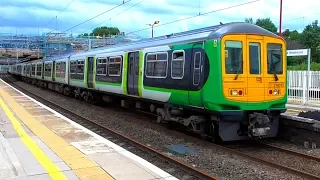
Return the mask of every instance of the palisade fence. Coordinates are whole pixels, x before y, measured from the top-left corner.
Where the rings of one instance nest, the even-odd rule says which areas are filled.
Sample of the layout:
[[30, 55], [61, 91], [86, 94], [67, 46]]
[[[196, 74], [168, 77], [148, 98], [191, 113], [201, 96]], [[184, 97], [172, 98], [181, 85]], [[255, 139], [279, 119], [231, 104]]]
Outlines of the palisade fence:
[[320, 71], [310, 71], [310, 73], [308, 76], [308, 71], [288, 71], [288, 103], [295, 104], [309, 105], [316, 106], [320, 106]]

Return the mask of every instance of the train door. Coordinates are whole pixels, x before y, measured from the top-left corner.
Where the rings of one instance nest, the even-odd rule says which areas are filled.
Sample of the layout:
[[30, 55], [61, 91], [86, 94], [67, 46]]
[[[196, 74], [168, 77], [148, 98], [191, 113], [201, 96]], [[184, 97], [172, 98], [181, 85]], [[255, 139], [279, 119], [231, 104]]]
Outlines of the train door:
[[268, 101], [276, 100], [284, 96], [287, 92], [287, 88], [286, 83], [287, 79], [286, 62], [286, 46], [283, 40], [269, 37], [264, 37], [264, 43], [265, 51], [264, 56], [265, 62], [262, 64], [265, 64], [264, 71], [263, 69], [265, 82], [264, 80], [265, 87], [265, 100]]
[[193, 47], [192, 51], [190, 67], [189, 90], [189, 105], [194, 106], [202, 107], [203, 104], [202, 99], [202, 90], [200, 90], [203, 82], [203, 63], [204, 55], [202, 47], [202, 44], [195, 44]]
[[88, 88], [94, 88], [94, 75], [95, 77], [94, 72], [94, 57], [88, 57], [87, 60], [87, 64], [88, 66], [87, 71], [88, 69], [87, 76], [87, 84]]
[[42, 73], [41, 78], [44, 79], [45, 70], [45, 66], [44, 62], [41, 63], [42, 69]]
[[264, 37], [260, 36], [247, 35], [246, 43], [247, 45], [247, 52], [248, 56], [247, 57], [248, 61], [247, 75], [248, 73], [247, 80], [247, 99], [248, 103], [255, 102], [262, 102], [265, 100], [264, 81], [263, 71], [264, 63], [262, 54], [263, 55], [264, 54], [263, 49], [263, 38]]
[[53, 61], [52, 64], [52, 71], [51, 78], [52, 76], [52, 81], [55, 81], [56, 71], [56, 61]]
[[127, 82], [127, 86], [128, 94], [131, 95], [137, 96], [139, 95], [138, 90], [139, 69], [139, 53], [138, 51], [136, 52], [130, 52], [128, 55], [128, 63]]

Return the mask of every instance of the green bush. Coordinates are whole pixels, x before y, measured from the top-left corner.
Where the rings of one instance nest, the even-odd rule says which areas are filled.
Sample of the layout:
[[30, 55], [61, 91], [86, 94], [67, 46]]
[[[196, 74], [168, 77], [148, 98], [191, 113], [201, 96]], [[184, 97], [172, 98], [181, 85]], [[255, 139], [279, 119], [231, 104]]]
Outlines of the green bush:
[[[297, 65], [289, 65], [287, 66], [287, 70], [302, 71], [307, 70], [307, 64], [305, 63]], [[312, 62], [310, 65], [310, 70], [313, 71], [320, 71], [320, 63], [318, 63]]]

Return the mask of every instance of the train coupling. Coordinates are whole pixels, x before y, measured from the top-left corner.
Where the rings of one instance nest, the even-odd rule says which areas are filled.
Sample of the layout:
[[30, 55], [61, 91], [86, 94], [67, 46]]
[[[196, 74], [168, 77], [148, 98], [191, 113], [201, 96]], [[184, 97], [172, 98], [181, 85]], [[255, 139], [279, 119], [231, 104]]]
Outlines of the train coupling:
[[260, 113], [254, 112], [256, 113], [249, 114], [249, 120], [248, 133], [249, 137], [256, 137], [267, 136], [271, 129], [270, 126], [270, 120], [267, 115], [263, 114], [264, 113]]

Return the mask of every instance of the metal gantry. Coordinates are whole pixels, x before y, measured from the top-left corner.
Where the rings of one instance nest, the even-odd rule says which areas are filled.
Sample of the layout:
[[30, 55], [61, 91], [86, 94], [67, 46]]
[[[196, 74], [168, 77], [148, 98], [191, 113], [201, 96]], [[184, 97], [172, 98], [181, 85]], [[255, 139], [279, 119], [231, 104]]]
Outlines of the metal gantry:
[[[72, 52], [83, 51], [106, 46], [128, 42], [135, 40], [142, 39], [134, 35], [128, 36], [122, 35], [103, 37], [96, 36], [76, 37], [63, 33], [59, 33], [54, 33], [39, 35], [20, 35], [16, 34], [4, 33], [0, 34], [0, 59], [6, 57], [14, 58], [18, 59], [23, 58], [43, 58], [50, 57], [72, 53]], [[8, 55], [3, 57], [3, 54]]]

